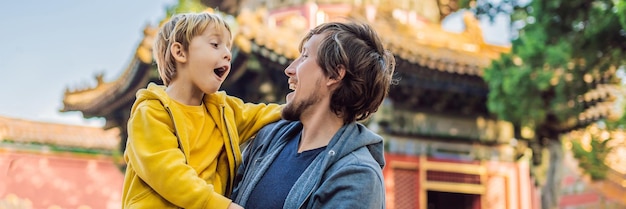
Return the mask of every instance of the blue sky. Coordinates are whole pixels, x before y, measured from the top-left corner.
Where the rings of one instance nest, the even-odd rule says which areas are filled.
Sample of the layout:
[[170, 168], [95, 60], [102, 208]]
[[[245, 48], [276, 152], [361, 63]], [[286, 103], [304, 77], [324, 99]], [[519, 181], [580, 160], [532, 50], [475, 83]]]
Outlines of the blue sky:
[[[165, 7], [178, 2], [174, 0], [120, 0], [98, 1], [66, 0], [48, 1], [20, 0], [22, 1], [1, 1], [0, 6], [3, 10], [0, 14], [0, 39], [3, 43], [0, 49], [0, 69], [3, 80], [0, 84], [0, 116], [56, 123], [95, 126], [103, 126], [104, 120], [100, 118], [85, 120], [80, 112], [61, 113], [63, 92], [68, 88], [95, 86], [95, 74], [104, 73], [104, 81], [111, 81], [119, 76], [128, 63], [143, 35], [143, 29], [147, 24], [156, 25], [165, 15]], [[490, 27], [486, 23], [483, 27], [486, 41], [498, 44], [507, 42], [508, 31], [501, 23], [499, 27]], [[450, 21], [446, 21], [446, 28], [458, 31], [463, 27], [461, 15], [453, 16]]]
[[94, 75], [104, 73], [105, 80], [109, 81], [119, 76], [128, 63], [137, 45], [143, 36], [143, 29], [147, 24], [156, 25], [165, 15], [165, 7], [177, 2], [174, 0], [119, 0], [97, 1], [69, 0], [47, 1], [21, 0], [19, 1], [0, 1], [0, 30], [0, 39], [2, 43], [0, 50], [0, 71], [3, 79], [0, 84], [0, 116], [57, 123], [100, 126], [104, 123], [102, 119], [83, 120], [81, 112], [60, 113], [64, 90], [68, 87], [91, 86], [95, 85]]

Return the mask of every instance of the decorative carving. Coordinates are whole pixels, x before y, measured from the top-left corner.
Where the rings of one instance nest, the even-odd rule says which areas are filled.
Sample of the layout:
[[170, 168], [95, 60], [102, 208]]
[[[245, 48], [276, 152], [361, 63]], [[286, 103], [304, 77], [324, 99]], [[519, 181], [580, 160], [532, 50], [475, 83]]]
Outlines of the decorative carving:
[[104, 73], [98, 73], [98, 75], [97, 73], [95, 77], [97, 84], [97, 86], [101, 86], [100, 85], [104, 84]]

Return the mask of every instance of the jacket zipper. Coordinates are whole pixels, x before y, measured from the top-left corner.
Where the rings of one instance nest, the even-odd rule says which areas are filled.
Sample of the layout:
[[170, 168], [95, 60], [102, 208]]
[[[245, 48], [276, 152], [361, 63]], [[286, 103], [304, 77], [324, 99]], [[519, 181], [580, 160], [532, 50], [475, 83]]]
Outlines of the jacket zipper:
[[[222, 116], [226, 129], [228, 140], [231, 145], [231, 150], [233, 158], [235, 163], [237, 162], [237, 157], [235, 152], [234, 145], [232, 140], [229, 126], [225, 116], [225, 107], [226, 106], [222, 105]], [[226, 191], [231, 191], [233, 186], [232, 177], [230, 177], [228, 182], [227, 189]], [[230, 196], [230, 192], [226, 193]], [[235, 166], [235, 169], [235, 173], [237, 169]], [[234, 168], [235, 165], [233, 165]]]
[[[310, 197], [311, 197], [312, 193], [314, 192], [315, 188], [319, 188], [319, 184], [318, 187], [316, 187], [310, 190], [307, 195], [305, 199], [303, 201], [298, 208], [298, 209], [302, 209], [304, 206], [304, 204], [308, 202]], [[320, 181], [322, 180], [317, 180]]]
[[[178, 146], [181, 151], [182, 152], [185, 159], [185, 164], [189, 164], [188, 163], [184, 148], [182, 145], [182, 142], [178, 134], [178, 133], [175, 120], [174, 119], [173, 115], [169, 107], [167, 106], [165, 106], [166, 111], [170, 117], [170, 118], [172, 121], [174, 131], [174, 135], [176, 136], [178, 142]], [[176, 208], [184, 209], [184, 208], [176, 206]]]
[[178, 146], [179, 148], [182, 152], [185, 158], [185, 164], [188, 164], [187, 157], [186, 158], [186, 153], [182, 144], [182, 142], [178, 134], [177, 127], [176, 128], [176, 123], [169, 107], [165, 107], [167, 112], [170, 117], [172, 121], [174, 131], [174, 135], [176, 136], [178, 142]]

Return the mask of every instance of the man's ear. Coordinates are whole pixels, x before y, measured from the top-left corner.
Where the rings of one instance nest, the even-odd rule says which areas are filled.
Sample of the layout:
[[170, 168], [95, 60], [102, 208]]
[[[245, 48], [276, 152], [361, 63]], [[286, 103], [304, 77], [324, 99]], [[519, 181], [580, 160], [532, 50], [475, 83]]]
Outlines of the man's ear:
[[330, 86], [334, 84], [340, 83], [343, 78], [344, 78], [346, 71], [345, 67], [343, 65], [339, 65], [338, 68], [338, 75], [336, 77], [332, 78], [332, 77], [328, 80], [327, 85]]
[[183, 48], [182, 44], [178, 43], [180, 42], [175, 42], [173, 43], [172, 43], [170, 52], [173, 57], [175, 60], [176, 61], [180, 63], [184, 63], [187, 61], [187, 57], [186, 53]]

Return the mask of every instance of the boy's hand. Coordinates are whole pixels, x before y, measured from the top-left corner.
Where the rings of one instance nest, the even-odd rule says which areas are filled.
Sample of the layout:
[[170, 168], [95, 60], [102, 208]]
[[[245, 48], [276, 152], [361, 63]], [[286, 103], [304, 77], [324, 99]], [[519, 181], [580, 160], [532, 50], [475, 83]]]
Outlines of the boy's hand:
[[228, 207], [228, 209], [244, 209], [243, 207], [235, 203], [231, 203]]

